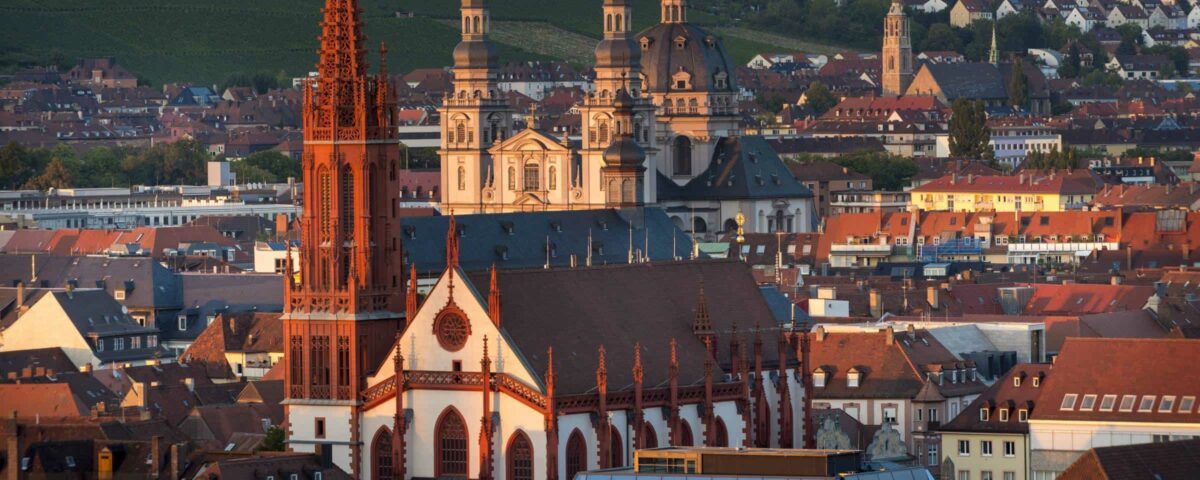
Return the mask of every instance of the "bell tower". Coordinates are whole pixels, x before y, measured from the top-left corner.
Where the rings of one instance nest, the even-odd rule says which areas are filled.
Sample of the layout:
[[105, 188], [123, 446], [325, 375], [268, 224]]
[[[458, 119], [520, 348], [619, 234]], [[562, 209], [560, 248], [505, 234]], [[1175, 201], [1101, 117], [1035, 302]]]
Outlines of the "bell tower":
[[454, 48], [453, 90], [445, 97], [441, 112], [442, 123], [441, 175], [442, 207], [465, 213], [479, 213], [491, 200], [485, 191], [491, 192], [496, 174], [488, 149], [512, 135], [511, 109], [504, 94], [498, 87], [498, 57], [493, 44], [487, 39], [490, 28], [490, 16], [486, 0], [461, 0], [461, 42]]
[[913, 79], [913, 59], [909, 25], [904, 9], [904, 3], [899, 0], [893, 0], [885, 20], [882, 54], [883, 68], [882, 91], [883, 96], [899, 96], [904, 94]]
[[[634, 198], [638, 204], [656, 203], [655, 182], [645, 181], [641, 172], [646, 170], [648, 157], [654, 153], [656, 119], [654, 106], [644, 91], [640, 48], [635, 42], [632, 27], [632, 0], [605, 0], [602, 7], [604, 37], [595, 49], [595, 89], [584, 100], [579, 107], [583, 123], [580, 155], [584, 162], [580, 182], [587, 188], [589, 203], [596, 206], [629, 205]], [[625, 179], [633, 180], [636, 170], [636, 191], [611, 192], [607, 189], [619, 169], [622, 180], [617, 181], [618, 189]], [[636, 160], [640, 165], [635, 166], [631, 162]]]
[[[284, 333], [286, 370], [285, 404], [291, 424], [311, 426], [314, 418], [334, 415], [329, 409], [350, 407], [357, 402], [368, 373], [384, 361], [395, 334], [403, 325], [404, 296], [403, 257], [395, 202], [399, 194], [399, 153], [395, 119], [395, 96], [382, 59], [378, 75], [368, 74], [358, 0], [325, 0], [317, 77], [306, 82], [303, 88], [304, 153], [302, 159], [304, 188], [300, 254], [301, 275], [295, 275], [289, 261], [285, 283]], [[291, 429], [294, 445], [312, 445], [319, 442], [308, 429]], [[357, 446], [356, 430], [343, 440]]]

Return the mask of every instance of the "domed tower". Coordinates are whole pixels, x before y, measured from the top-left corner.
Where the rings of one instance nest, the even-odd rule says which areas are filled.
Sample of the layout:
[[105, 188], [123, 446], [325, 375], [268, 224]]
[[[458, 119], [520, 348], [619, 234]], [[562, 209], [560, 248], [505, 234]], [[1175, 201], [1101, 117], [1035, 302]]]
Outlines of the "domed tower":
[[899, 96], [904, 94], [913, 79], [913, 59], [909, 26], [904, 9], [904, 3], [899, 0], [893, 0], [885, 20], [882, 54], [883, 62], [882, 95], [887, 96]]
[[488, 39], [490, 18], [486, 0], [462, 0], [461, 9], [462, 39], [454, 50], [453, 91], [447, 93], [441, 110], [442, 148], [438, 151], [441, 158], [441, 186], [443, 207], [466, 213], [477, 212], [481, 207], [481, 191], [491, 176], [492, 162], [487, 149], [511, 135], [511, 109], [504, 94], [498, 87], [498, 58], [495, 48]]
[[639, 45], [643, 75], [643, 89], [657, 107], [660, 152], [655, 156], [657, 170], [682, 186], [705, 169], [711, 159], [717, 141], [738, 131], [739, 116], [734, 72], [735, 68], [719, 38], [699, 27], [687, 22], [686, 0], [662, 0], [662, 22], [640, 33], [635, 38]]
[[618, 90], [613, 101], [616, 130], [615, 139], [603, 152], [603, 161], [604, 165], [601, 169], [601, 178], [604, 188], [605, 206], [611, 208], [631, 208], [645, 205], [645, 173], [647, 169], [645, 165], [646, 157], [645, 151], [635, 139], [632, 126], [638, 102], [624, 90]]
[[[584, 166], [581, 181], [589, 195], [590, 203], [598, 205], [608, 203], [607, 183], [601, 180], [601, 170], [606, 164], [606, 150], [615, 144], [618, 136], [623, 133], [637, 146], [644, 160], [648, 152], [655, 152], [655, 107], [644, 94], [641, 66], [641, 52], [630, 31], [632, 24], [632, 0], [605, 0], [602, 7], [604, 37], [595, 50], [596, 57], [594, 90], [584, 101], [580, 107], [583, 122], [582, 143], [580, 153]], [[643, 202], [654, 203], [653, 182], [638, 182], [640, 190], [636, 196]]]

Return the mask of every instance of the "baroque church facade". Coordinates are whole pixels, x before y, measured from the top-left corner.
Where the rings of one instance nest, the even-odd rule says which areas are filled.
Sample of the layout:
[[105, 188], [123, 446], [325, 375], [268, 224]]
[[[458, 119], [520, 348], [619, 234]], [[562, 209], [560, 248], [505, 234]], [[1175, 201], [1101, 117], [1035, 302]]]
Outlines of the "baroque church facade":
[[688, 22], [686, 0], [662, 0], [660, 23], [636, 34], [632, 30], [632, 0], [602, 0], [603, 37], [595, 49], [595, 77], [593, 89], [577, 107], [582, 123], [578, 140], [540, 129], [533, 119], [518, 131], [504, 93], [497, 88], [498, 60], [494, 46], [489, 41], [490, 15], [484, 0], [462, 1], [462, 40], [454, 50], [454, 85], [442, 108], [441, 188], [443, 209], [463, 213], [596, 209], [617, 206], [659, 206], [668, 210], [679, 227], [701, 235], [734, 230], [737, 213], [745, 215], [747, 232], [808, 231], [813, 227], [812, 196], [760, 138], [739, 136], [741, 118], [733, 64], [718, 37]]
[[[569, 479], [580, 471], [631, 464], [634, 449], [671, 445], [787, 447], [816, 445], [810, 418], [812, 369], [806, 367], [810, 343], [802, 326], [778, 323], [744, 262], [712, 260], [467, 273], [458, 262], [462, 233], [451, 215], [446, 240], [446, 267], [424, 298], [418, 297], [415, 274], [407, 273], [397, 216], [399, 148], [395, 140], [394, 96], [382, 63], [377, 74], [368, 74], [358, 0], [325, 0], [318, 76], [305, 85], [303, 166], [306, 185], [299, 274], [289, 262], [284, 284], [285, 401], [289, 450], [316, 453], [359, 479], [468, 478], [512, 480]], [[618, 89], [604, 114], [611, 115], [613, 140], [600, 155], [599, 177], [607, 182], [604, 205], [643, 204], [647, 194], [644, 176], [650, 149], [638, 142], [637, 116], [650, 114], [637, 91]], [[481, 0], [464, 0], [464, 29], [485, 33], [489, 21]], [[538, 139], [539, 131], [528, 129], [490, 146], [497, 159], [511, 139]], [[489, 48], [466, 38], [459, 60]], [[609, 0], [604, 10], [629, 18], [622, 0]], [[467, 103], [475, 111], [494, 106], [482, 98]], [[490, 81], [485, 71], [471, 77], [483, 90]], [[497, 116], [498, 139], [511, 126]], [[467, 134], [467, 144], [478, 145], [479, 136]]]

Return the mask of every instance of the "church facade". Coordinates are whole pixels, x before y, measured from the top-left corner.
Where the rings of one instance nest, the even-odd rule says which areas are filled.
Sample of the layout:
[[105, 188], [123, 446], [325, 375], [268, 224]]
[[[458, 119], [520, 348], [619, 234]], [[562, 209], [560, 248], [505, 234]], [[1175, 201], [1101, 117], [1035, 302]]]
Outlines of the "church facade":
[[[688, 22], [686, 0], [662, 0], [661, 22], [639, 33], [632, 32], [632, 0], [602, 0], [603, 38], [596, 47], [594, 88], [578, 106], [582, 124], [578, 141], [539, 128], [534, 118], [517, 132], [512, 109], [497, 86], [498, 61], [494, 46], [488, 41], [489, 13], [484, 1], [463, 1], [462, 40], [454, 51], [454, 91], [448, 95], [442, 108], [442, 207], [462, 213], [595, 209], [629, 204], [661, 206], [673, 212], [678, 226], [701, 235], [729, 231], [738, 212], [745, 214], [747, 232], [808, 231], [813, 227], [812, 194], [792, 176], [779, 158], [764, 144], [754, 143], [754, 158], [742, 154], [741, 140], [754, 141], [755, 137], [738, 137], [741, 121], [733, 66], [719, 38]], [[615, 162], [626, 167], [616, 182], [604, 170]], [[629, 144], [613, 150], [624, 138], [637, 147], [638, 156], [621, 161], [617, 154], [636, 154]], [[638, 160], [643, 171], [633, 175], [633, 160]]]
[[[812, 369], [804, 367], [810, 345], [802, 327], [777, 321], [745, 264], [737, 261], [690, 261], [468, 273], [459, 266], [460, 243], [469, 237], [448, 219], [445, 268], [427, 295], [418, 297], [415, 274], [407, 273], [397, 216], [399, 148], [395, 139], [393, 94], [383, 64], [377, 74], [368, 74], [357, 0], [325, 0], [318, 78], [305, 85], [304, 215], [299, 275], [289, 262], [284, 284], [285, 402], [289, 450], [317, 453], [359, 479], [455, 478], [505, 479], [569, 479], [579, 471], [630, 464], [634, 449], [671, 445], [790, 447], [815, 445], [809, 418]], [[457, 80], [472, 83], [461, 101], [447, 107], [447, 125], [459, 112], [465, 133], [454, 132], [465, 171], [472, 162], [503, 162], [526, 142], [544, 141], [546, 171], [578, 160], [534, 128], [512, 133], [509, 115], [491, 90], [494, 80], [486, 68], [491, 49], [481, 39], [490, 23], [482, 0], [463, 1], [464, 41], [454, 55], [467, 72]], [[600, 119], [610, 119], [610, 140], [600, 153], [596, 178], [606, 185], [599, 205], [622, 208], [644, 205], [655, 190], [647, 184], [647, 160], [656, 152], [651, 141], [640, 142], [658, 125], [637, 123], [651, 113], [640, 91], [615, 89]], [[713, 143], [722, 166], [741, 175], [765, 160], [754, 139], [725, 138]], [[603, 7], [615, 25], [628, 23], [628, 5], [620, 0], [608, 0]], [[680, 19], [683, 5], [668, 1], [664, 13]], [[581, 171], [563, 169], [562, 186]], [[676, 185], [674, 195], [688, 195], [687, 185]], [[716, 183], [738, 189], [737, 182]]]

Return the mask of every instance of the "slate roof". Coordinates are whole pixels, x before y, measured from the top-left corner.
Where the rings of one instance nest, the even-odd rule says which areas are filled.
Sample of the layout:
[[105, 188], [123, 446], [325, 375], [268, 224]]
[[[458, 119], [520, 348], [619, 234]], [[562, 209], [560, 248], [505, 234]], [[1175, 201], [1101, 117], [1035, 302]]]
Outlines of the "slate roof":
[[212, 378], [234, 378], [233, 372], [225, 354], [229, 352], [260, 353], [283, 352], [282, 328], [281, 313], [264, 313], [246, 312], [219, 315], [180, 356], [181, 360], [193, 365], [203, 366]]
[[[713, 158], [706, 170], [678, 189], [659, 189], [659, 200], [724, 200], [810, 198], [814, 195], [798, 180], [791, 173], [766, 140], [758, 136], [743, 136], [739, 137], [726, 137], [719, 140], [714, 150]], [[659, 173], [660, 185], [667, 180]]]
[[[60, 347], [46, 348], [0, 352], [0, 379], [7, 379], [11, 375], [15, 375], [19, 378], [25, 378], [35, 374], [39, 371], [49, 374], [75, 371], [77, 368], [66, 355]], [[25, 369], [29, 369], [29, 374], [24, 373]]]
[[[580, 394], [594, 390], [598, 346], [606, 347], [609, 392], [632, 388], [632, 362], [635, 343], [641, 342], [646, 388], [661, 387], [668, 383], [669, 340], [677, 340], [680, 386], [702, 383], [705, 346], [693, 333], [692, 327], [702, 285], [713, 329], [717, 334], [718, 372], [729, 369], [730, 333], [736, 321], [747, 349], [752, 343], [747, 332], [756, 324], [768, 329], [776, 321], [745, 264], [734, 261], [702, 260], [566, 269], [498, 271], [498, 283], [503, 296], [503, 331], [540, 378], [545, 373], [547, 348], [553, 346], [557, 378], [556, 391], [566, 394]], [[764, 364], [777, 364], [775, 332], [763, 332]], [[489, 295], [489, 275], [480, 271], [469, 278], [482, 299]]]
[[[978, 397], [957, 416], [941, 427], [940, 431], [1027, 434], [1029, 430], [1029, 423], [1020, 421], [1018, 410], [1025, 409], [1032, 415], [1044, 386], [1045, 376], [1051, 372], [1051, 365], [1039, 364], [1021, 364], [1014, 367]], [[1008, 421], [1000, 421], [999, 409], [1008, 409]], [[988, 410], [988, 420], [982, 421], [980, 412], [983, 408]], [[1035, 377], [1040, 378], [1037, 387], [1033, 381]], [[1014, 378], [1020, 379], [1019, 385], [1014, 384]]]
[[[673, 254], [686, 257], [691, 249], [692, 239], [677, 228], [662, 209], [649, 207], [635, 210], [606, 209], [602, 210], [533, 212], [455, 216], [461, 246], [459, 264], [466, 271], [484, 270], [494, 265], [503, 269], [543, 267], [547, 260], [546, 243], [548, 238], [553, 248], [550, 264], [554, 266], [569, 266], [573, 254], [579, 266], [586, 264], [590, 236], [593, 265], [628, 263], [631, 221], [633, 249], [645, 252], [653, 260], [670, 260]], [[408, 265], [415, 265], [419, 272], [441, 272], [445, 269], [447, 216], [401, 218], [402, 238]]]
[[1195, 478], [1196, 472], [1200, 470], [1200, 440], [1193, 439], [1180, 441], [1148, 443], [1119, 446], [1095, 448], [1086, 452], [1055, 478], [1063, 480], [1090, 480], [1094, 479], [1117, 480], [1187, 480]]
[[1008, 97], [1002, 74], [998, 67], [989, 63], [968, 62], [966, 63], [934, 64], [925, 64], [922, 69], [927, 70], [940, 87], [946, 99], [952, 101], [958, 98], [979, 99], [1004, 99]]
[[186, 330], [178, 330], [178, 316], [164, 316], [159, 318], [159, 326], [164, 340], [189, 340], [197, 338], [208, 326], [208, 317], [220, 314], [263, 312], [283, 312], [283, 279], [281, 275], [271, 274], [217, 274], [187, 273], [177, 276], [181, 285], [182, 309], [178, 314], [186, 317]]
[[[36, 255], [36, 260], [31, 260], [32, 255], [0, 255], [0, 285], [10, 287], [20, 281], [25, 282], [27, 286], [64, 287], [68, 280], [76, 280], [79, 288], [103, 288], [111, 294], [117, 289], [131, 287], [127, 292], [124, 304], [128, 306], [159, 309], [179, 306], [177, 286], [173, 273], [154, 260], [140, 257], [130, 258], [79, 257], [44, 255]], [[36, 266], [38, 285], [31, 284], [31, 269]]]

